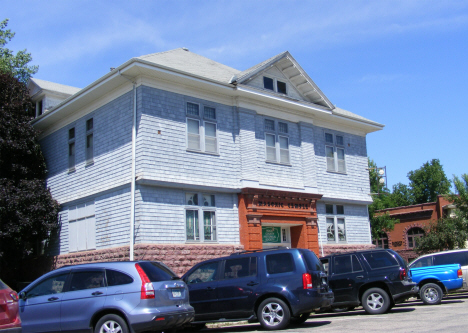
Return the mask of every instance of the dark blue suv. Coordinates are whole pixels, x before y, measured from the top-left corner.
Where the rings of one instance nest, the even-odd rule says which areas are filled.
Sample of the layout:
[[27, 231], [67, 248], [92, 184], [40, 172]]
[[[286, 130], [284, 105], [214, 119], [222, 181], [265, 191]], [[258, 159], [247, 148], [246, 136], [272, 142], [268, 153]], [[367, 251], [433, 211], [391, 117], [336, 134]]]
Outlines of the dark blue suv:
[[299, 323], [306, 321], [310, 313], [319, 308], [330, 306], [334, 300], [332, 291], [328, 287], [327, 276], [320, 261], [312, 251], [305, 249], [294, 249], [282, 248], [235, 253], [230, 256], [201, 262], [188, 271], [182, 278], [188, 286], [190, 295], [190, 304], [195, 308], [195, 319], [192, 326], [200, 328], [207, 322], [233, 321], [248, 320], [252, 322], [259, 321], [264, 328], [269, 330], [285, 328], [290, 322]]

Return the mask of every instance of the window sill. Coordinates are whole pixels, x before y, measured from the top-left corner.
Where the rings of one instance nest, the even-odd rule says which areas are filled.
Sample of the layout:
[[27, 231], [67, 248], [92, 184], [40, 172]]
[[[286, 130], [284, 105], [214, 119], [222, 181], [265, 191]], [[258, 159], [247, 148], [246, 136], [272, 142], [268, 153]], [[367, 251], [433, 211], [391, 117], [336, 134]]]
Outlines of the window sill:
[[68, 174], [71, 174], [76, 172], [76, 169], [74, 168], [70, 168], [72, 169], [68, 169]]
[[85, 166], [86, 167], [84, 168], [89, 167], [93, 165], [94, 165], [94, 161], [88, 161], [90, 162], [86, 162]]
[[186, 239], [185, 244], [201, 244], [199, 243], [208, 244], [219, 244], [219, 242], [217, 241], [199, 241], [187, 240]]
[[209, 152], [198, 150], [191, 149], [187, 148], [186, 151], [192, 153], [198, 153], [206, 155], [219, 156], [221, 155], [217, 152]]
[[273, 161], [266, 160], [265, 162], [268, 164], [272, 164], [285, 166], [292, 167], [292, 164], [288, 163], [284, 163]]
[[327, 170], [328, 173], [331, 173], [343, 175], [347, 175], [347, 172], [341, 172], [335, 171]]

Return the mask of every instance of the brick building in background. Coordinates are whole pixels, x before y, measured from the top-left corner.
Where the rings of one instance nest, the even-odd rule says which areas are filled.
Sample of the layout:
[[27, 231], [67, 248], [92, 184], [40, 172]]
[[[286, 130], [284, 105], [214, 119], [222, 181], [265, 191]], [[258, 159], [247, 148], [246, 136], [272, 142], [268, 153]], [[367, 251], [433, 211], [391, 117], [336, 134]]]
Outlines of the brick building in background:
[[414, 251], [418, 238], [424, 235], [424, 229], [430, 226], [431, 223], [435, 223], [438, 219], [449, 216], [454, 212], [455, 206], [440, 195], [436, 202], [432, 202], [402, 207], [390, 208], [378, 211], [375, 213], [389, 213], [390, 217], [398, 219], [398, 223], [396, 223], [393, 231], [383, 232], [380, 239], [373, 241], [379, 247], [392, 249], [399, 253], [403, 258], [410, 262], [419, 256]]
[[49, 171], [47, 181], [53, 196], [61, 205], [61, 229], [58, 239], [48, 247], [59, 265], [96, 260], [153, 259], [163, 260], [178, 273], [182, 273], [198, 261], [242, 249], [258, 249], [274, 246], [305, 247], [321, 254], [372, 247], [367, 206], [372, 202], [369, 185], [366, 134], [383, 129], [382, 125], [334, 106], [296, 61], [289, 52], [284, 52], [244, 71], [239, 71], [181, 48], [131, 59], [83, 89], [74, 88], [32, 78], [29, 87], [38, 112], [32, 126], [41, 131], [40, 141]]

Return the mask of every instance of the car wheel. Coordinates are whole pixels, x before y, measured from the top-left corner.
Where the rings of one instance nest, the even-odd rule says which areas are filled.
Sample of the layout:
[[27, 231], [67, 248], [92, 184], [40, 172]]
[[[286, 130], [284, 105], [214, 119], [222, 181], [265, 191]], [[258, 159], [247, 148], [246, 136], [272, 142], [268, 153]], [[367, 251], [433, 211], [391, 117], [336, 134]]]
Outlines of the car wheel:
[[109, 314], [102, 317], [97, 323], [94, 330], [94, 333], [129, 333], [129, 331], [126, 323], [119, 315]]
[[305, 322], [309, 317], [310, 313], [304, 313], [298, 316], [292, 317], [291, 316], [290, 322], [293, 324], [301, 324]]
[[379, 288], [371, 288], [364, 292], [362, 299], [362, 305], [365, 311], [370, 314], [381, 314], [386, 312], [390, 306], [390, 299], [387, 293], [383, 289]]
[[262, 327], [268, 330], [277, 330], [285, 328], [289, 324], [290, 320], [290, 313], [289, 308], [287, 304], [281, 300], [277, 298], [270, 298], [263, 301], [260, 305], [257, 311], [257, 315], [260, 323]]
[[443, 292], [441, 288], [436, 284], [432, 283], [428, 283], [428, 284], [423, 285], [420, 291], [420, 297], [424, 304], [429, 305], [435, 305], [440, 303], [443, 295]]

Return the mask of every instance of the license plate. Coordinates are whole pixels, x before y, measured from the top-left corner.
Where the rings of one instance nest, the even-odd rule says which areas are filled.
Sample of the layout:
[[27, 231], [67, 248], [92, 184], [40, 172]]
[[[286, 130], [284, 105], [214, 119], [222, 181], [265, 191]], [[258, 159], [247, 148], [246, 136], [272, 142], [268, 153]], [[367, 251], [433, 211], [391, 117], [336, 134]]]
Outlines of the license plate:
[[174, 298], [178, 298], [182, 297], [182, 294], [180, 290], [172, 290], [172, 295]]

